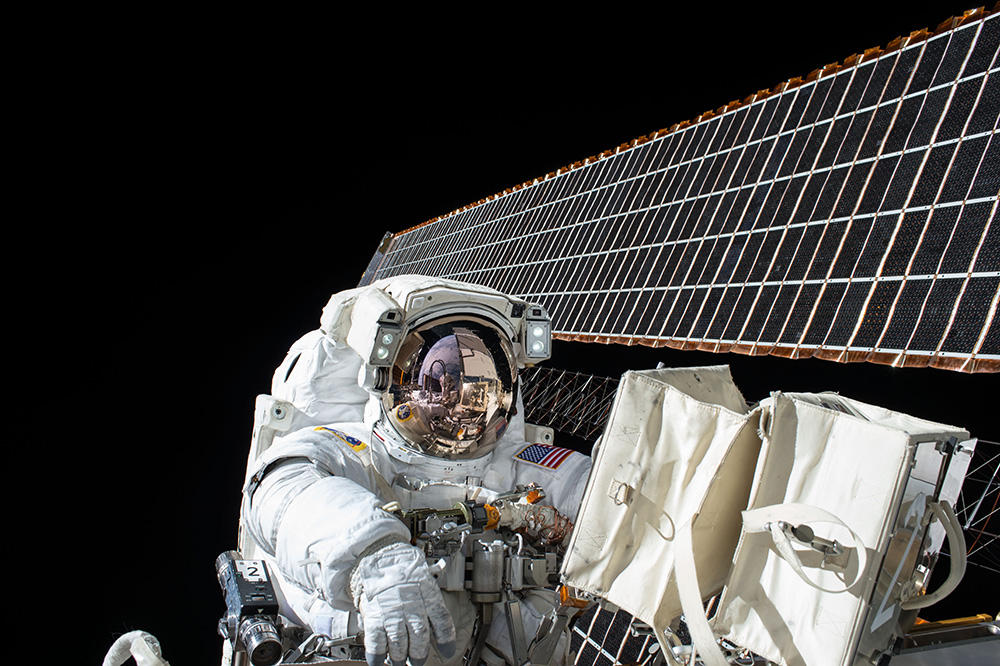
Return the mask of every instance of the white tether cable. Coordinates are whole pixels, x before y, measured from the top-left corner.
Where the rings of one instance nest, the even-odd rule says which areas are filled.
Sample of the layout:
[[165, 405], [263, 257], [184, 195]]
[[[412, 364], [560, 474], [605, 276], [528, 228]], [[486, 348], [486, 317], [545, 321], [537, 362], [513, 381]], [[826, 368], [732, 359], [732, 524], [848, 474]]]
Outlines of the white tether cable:
[[103, 666], [121, 666], [132, 656], [138, 666], [170, 666], [168, 662], [162, 658], [162, 651], [158, 640], [150, 634], [140, 630], [136, 630], [127, 633], [118, 638], [109, 650], [104, 659]]

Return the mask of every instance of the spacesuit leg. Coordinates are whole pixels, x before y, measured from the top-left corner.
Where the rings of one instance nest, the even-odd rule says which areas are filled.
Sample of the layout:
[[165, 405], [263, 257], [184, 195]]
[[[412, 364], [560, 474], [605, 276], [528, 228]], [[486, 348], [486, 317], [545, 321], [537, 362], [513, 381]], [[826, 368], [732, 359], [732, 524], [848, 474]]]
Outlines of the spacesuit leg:
[[460, 666], [463, 662], [466, 652], [472, 641], [477, 615], [477, 609], [466, 593], [451, 593], [445, 592], [443, 596], [445, 605], [448, 609], [455, 624], [457, 649], [451, 659], [444, 660], [433, 644], [430, 657], [427, 666]]
[[[550, 590], [530, 590], [523, 595], [519, 604], [523, 635], [529, 650], [535, 640], [544, 617], [555, 610], [554, 592]], [[494, 611], [495, 620], [488, 631], [487, 646], [484, 650], [481, 659], [489, 666], [501, 666], [513, 664], [513, 652], [503, 604], [496, 604]], [[568, 662], [570, 642], [568, 632], [564, 631], [549, 662], [554, 666], [560, 666]]]

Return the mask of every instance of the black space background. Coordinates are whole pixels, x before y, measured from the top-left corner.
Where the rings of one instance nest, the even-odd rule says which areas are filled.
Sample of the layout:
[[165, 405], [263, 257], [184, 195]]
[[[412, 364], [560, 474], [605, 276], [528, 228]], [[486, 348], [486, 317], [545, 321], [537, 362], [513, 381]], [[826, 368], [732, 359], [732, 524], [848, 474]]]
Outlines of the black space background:
[[[31, 44], [14, 61], [17, 90], [7, 100], [20, 119], [9, 134], [18, 144], [8, 185], [20, 204], [7, 227], [7, 325], [18, 332], [9, 368], [6, 513], [18, 618], [38, 630], [16, 635], [52, 635], [52, 647], [74, 663], [97, 664], [118, 634], [140, 628], [157, 635], [174, 666], [219, 663], [216, 622], [224, 607], [212, 565], [218, 553], [235, 545], [239, 497], [256, 393], [268, 392], [271, 373], [292, 341], [314, 327], [330, 293], [355, 286], [381, 238], [555, 169], [918, 29], [970, 8], [961, 2], [915, 7], [903, 2], [873, 7], [767, 3], [735, 9], [715, 4], [547, 9], [518, 5], [434, 15], [417, 8], [341, 16], [244, 14], [62, 16], [25, 26]], [[997, 440], [995, 378], [937, 371], [556, 343], [551, 365], [612, 376], [630, 368], [727, 362], [749, 402], [776, 390], [831, 390], [930, 419], [964, 426], [981, 438]], [[943, 611], [942, 616], [997, 611], [995, 600]], [[21, 642], [25, 657], [51, 645]]]

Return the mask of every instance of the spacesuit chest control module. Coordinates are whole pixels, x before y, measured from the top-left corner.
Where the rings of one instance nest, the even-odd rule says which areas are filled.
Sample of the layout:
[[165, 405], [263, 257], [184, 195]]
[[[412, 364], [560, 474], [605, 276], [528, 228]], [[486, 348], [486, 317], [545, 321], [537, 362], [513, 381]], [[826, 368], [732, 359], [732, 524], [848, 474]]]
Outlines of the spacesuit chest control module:
[[[562, 663], [569, 648], [563, 630], [567, 614], [555, 588], [565, 540], [573, 525], [590, 469], [590, 457], [540, 442], [524, 422], [518, 389], [518, 369], [546, 360], [551, 352], [550, 318], [544, 308], [480, 286], [418, 276], [400, 276], [334, 295], [324, 309], [319, 328], [297, 340], [274, 375], [271, 394], [258, 397], [242, 507], [238, 551], [221, 555], [217, 567], [228, 610], [220, 625], [233, 664], [314, 663], [323, 657], [358, 658], [363, 651], [369, 664], [486, 664]], [[273, 589], [274, 602], [260, 603], [271, 591], [246, 573], [259, 565]]]

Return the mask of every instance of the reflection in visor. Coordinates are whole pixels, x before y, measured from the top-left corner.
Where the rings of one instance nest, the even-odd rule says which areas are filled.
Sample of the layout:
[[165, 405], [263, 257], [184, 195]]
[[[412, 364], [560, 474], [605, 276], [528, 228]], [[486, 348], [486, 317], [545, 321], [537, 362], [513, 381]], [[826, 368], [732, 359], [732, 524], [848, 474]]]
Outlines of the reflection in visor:
[[447, 458], [473, 457], [485, 454], [503, 433], [513, 398], [514, 381], [512, 353], [506, 339], [492, 327], [475, 321], [465, 321], [425, 326], [412, 333], [403, 343], [393, 374], [393, 384], [383, 397], [383, 403], [397, 431], [422, 451]]

